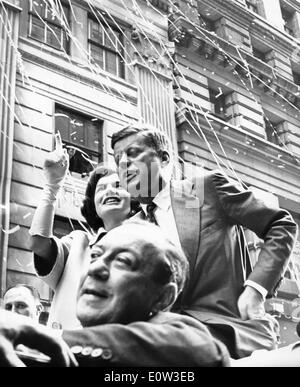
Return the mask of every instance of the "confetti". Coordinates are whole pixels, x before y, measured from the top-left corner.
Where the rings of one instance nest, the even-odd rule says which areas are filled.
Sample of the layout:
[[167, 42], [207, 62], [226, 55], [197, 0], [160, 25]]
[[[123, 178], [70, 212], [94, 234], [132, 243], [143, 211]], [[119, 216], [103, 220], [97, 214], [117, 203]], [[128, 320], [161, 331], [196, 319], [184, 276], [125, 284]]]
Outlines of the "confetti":
[[62, 113], [55, 113], [54, 116], [57, 117], [65, 117], [69, 119], [71, 118], [67, 115]]
[[215, 96], [216, 99], [219, 98], [222, 94], [223, 96], [223, 92], [221, 87], [217, 88], [219, 89], [219, 94]]
[[17, 259], [16, 260], [16, 264], [17, 262], [18, 266], [22, 267], [23, 266], [21, 262]]
[[20, 230], [20, 226], [18, 225], [13, 228], [9, 230], [4, 230], [2, 227], [2, 230], [4, 234], [11, 235], [19, 231]]

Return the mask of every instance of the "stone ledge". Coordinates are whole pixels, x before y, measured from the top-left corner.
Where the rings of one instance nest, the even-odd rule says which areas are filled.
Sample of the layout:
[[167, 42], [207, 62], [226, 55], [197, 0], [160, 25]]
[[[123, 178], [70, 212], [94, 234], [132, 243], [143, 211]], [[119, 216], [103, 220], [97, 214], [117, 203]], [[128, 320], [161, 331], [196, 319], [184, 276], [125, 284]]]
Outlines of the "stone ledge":
[[[186, 107], [184, 106], [176, 112], [176, 124], [180, 129], [185, 127], [185, 123], [190, 122], [198, 122], [207, 137], [214, 136], [212, 130], [208, 127], [207, 120], [211, 121], [215, 132], [220, 140], [228, 143], [235, 144], [238, 149], [250, 153], [255, 157], [259, 158], [263, 158], [265, 162], [274, 166], [276, 160], [278, 165], [285, 165], [287, 170], [288, 170], [298, 177], [300, 169], [300, 158], [298, 158], [285, 149], [273, 144], [267, 140], [259, 136], [249, 132], [244, 129], [233, 125], [218, 118], [212, 114], [205, 114], [190, 107]], [[266, 156], [269, 156], [269, 161], [266, 162]], [[248, 144], [244, 142], [246, 137], [248, 140]], [[282, 156], [278, 159], [279, 154]], [[193, 114], [197, 118], [193, 118]], [[250, 143], [252, 146], [248, 147]]]

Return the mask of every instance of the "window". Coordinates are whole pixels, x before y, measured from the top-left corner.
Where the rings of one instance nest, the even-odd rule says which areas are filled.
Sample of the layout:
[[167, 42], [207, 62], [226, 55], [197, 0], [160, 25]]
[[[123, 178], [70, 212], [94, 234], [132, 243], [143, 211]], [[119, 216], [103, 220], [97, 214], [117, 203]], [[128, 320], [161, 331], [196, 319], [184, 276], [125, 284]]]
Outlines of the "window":
[[96, 118], [86, 116], [58, 107], [57, 106], [55, 117], [55, 128], [56, 132], [60, 132], [63, 141], [68, 151], [70, 158], [70, 172], [78, 173], [82, 177], [86, 177], [102, 159], [101, 147], [102, 143], [102, 123]]
[[61, 238], [69, 234], [70, 233], [75, 230], [82, 230], [82, 228], [78, 222], [70, 219], [62, 218], [64, 217], [55, 216], [53, 228], [53, 233], [57, 238]]
[[209, 90], [210, 100], [212, 104], [212, 110], [213, 114], [223, 119], [226, 118], [226, 99], [225, 95], [220, 93], [221, 92], [211, 88]]
[[199, 14], [199, 16], [200, 26], [208, 31], [215, 31], [215, 25], [214, 21], [211, 20]]
[[281, 141], [280, 140], [277, 130], [277, 128], [278, 124], [276, 122], [272, 122], [269, 118], [265, 116], [264, 119], [266, 135], [268, 141], [276, 145], [282, 146], [283, 145]]
[[257, 1], [255, 0], [246, 0], [246, 7], [250, 10], [255, 13], [258, 13], [258, 8]]
[[90, 18], [89, 23], [88, 39], [89, 47], [89, 53], [92, 61], [96, 63], [100, 68], [121, 78], [125, 77], [123, 54], [123, 32], [107, 25], [98, 22]]
[[299, 72], [293, 71], [294, 83], [299, 86], [300, 86], [300, 70]]
[[69, 41], [65, 30], [62, 24], [70, 25], [69, 10], [68, 6], [62, 5], [60, 14], [62, 18], [57, 18], [53, 9], [46, 1], [39, 2], [30, 0], [29, 13], [29, 37], [30, 37], [41, 42], [59, 50], [65, 51], [69, 54]]
[[266, 60], [266, 54], [258, 49], [254, 47], [252, 48], [253, 52], [253, 56], [265, 62]]
[[287, 9], [282, 7], [282, 16], [285, 24], [284, 26], [285, 32], [292, 36], [296, 35], [294, 33], [293, 25], [294, 13]]

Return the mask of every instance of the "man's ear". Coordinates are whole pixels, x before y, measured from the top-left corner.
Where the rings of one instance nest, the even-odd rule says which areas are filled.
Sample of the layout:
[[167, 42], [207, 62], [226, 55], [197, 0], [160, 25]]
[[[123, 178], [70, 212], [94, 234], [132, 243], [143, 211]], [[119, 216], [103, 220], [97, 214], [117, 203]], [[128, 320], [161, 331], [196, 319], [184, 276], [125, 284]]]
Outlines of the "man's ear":
[[167, 151], [163, 151], [161, 155], [161, 159], [163, 166], [167, 166], [170, 162], [170, 156], [168, 152]]
[[178, 288], [176, 284], [172, 282], [164, 286], [160, 294], [158, 299], [155, 303], [152, 308], [152, 312], [155, 314], [161, 311], [165, 311], [169, 310], [176, 300], [178, 295]]

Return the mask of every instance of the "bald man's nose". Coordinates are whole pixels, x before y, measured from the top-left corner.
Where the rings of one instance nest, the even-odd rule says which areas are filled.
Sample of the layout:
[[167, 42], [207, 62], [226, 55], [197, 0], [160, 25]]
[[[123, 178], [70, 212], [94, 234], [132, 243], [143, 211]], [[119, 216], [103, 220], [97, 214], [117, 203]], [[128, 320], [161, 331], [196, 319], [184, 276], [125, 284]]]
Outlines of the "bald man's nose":
[[99, 258], [99, 259], [91, 264], [89, 270], [89, 275], [100, 279], [105, 281], [106, 280], [109, 278], [109, 267], [107, 264], [105, 259], [101, 258]]

